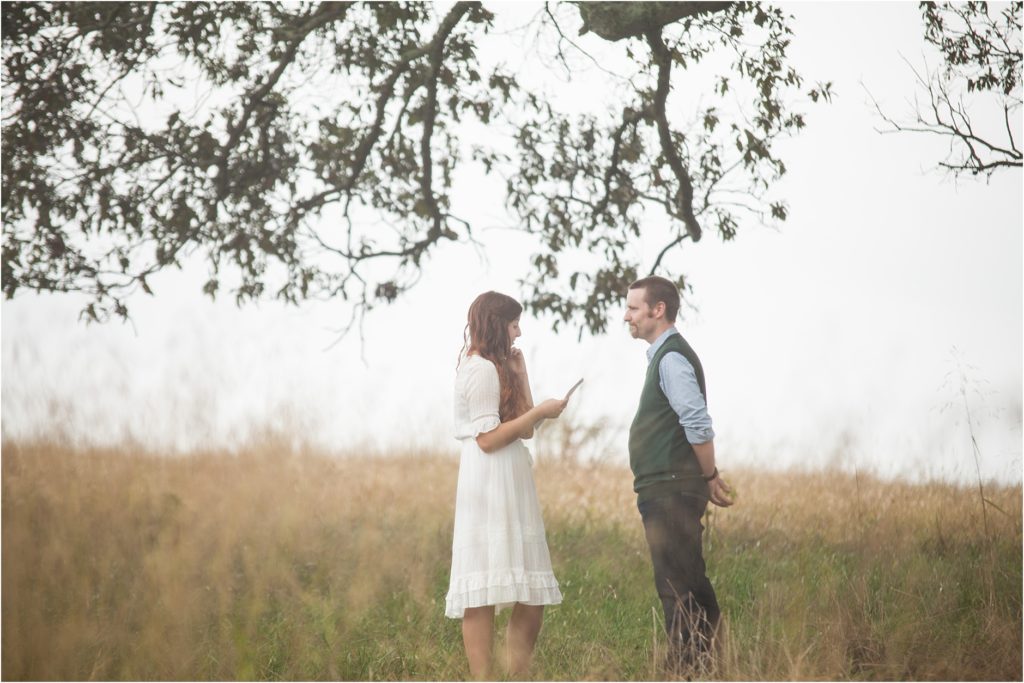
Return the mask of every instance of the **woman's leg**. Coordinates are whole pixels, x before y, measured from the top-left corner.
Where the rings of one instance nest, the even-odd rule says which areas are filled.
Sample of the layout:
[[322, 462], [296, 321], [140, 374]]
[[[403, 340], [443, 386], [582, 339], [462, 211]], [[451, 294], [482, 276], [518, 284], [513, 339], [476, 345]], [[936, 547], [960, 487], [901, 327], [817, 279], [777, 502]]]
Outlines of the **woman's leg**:
[[491, 676], [491, 664], [494, 618], [494, 606], [465, 609], [462, 624], [463, 638], [471, 675], [475, 680], [488, 680]]
[[537, 638], [542, 625], [544, 605], [527, 605], [516, 602], [509, 622], [507, 639], [508, 659], [508, 666], [510, 675], [523, 675], [528, 671]]

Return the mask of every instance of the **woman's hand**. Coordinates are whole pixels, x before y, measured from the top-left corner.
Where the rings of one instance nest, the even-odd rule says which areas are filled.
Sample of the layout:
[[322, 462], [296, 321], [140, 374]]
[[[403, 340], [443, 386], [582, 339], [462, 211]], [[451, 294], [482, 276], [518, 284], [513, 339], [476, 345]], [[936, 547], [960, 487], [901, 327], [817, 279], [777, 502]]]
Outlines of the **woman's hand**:
[[524, 355], [520, 349], [513, 347], [508, 360], [509, 367], [517, 376], [522, 377], [526, 375], [526, 367]]
[[567, 401], [563, 399], [547, 399], [536, 407], [541, 417], [551, 419], [559, 417], [567, 405]]
[[542, 419], [559, 417], [567, 405], [567, 401], [563, 399], [548, 399], [518, 417], [500, 424], [489, 432], [478, 434], [476, 438], [477, 443], [485, 453], [491, 453], [503, 447], [520, 438], [528, 438], [532, 435], [535, 424]]

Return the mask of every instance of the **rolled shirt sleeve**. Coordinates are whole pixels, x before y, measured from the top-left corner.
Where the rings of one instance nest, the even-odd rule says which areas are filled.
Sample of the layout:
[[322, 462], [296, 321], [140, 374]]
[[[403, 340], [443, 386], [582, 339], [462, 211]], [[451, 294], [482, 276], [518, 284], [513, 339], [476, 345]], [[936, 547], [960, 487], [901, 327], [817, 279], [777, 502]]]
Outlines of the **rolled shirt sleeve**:
[[659, 385], [673, 409], [679, 417], [679, 423], [684, 429], [688, 441], [692, 444], [706, 443], [714, 438], [714, 433], [704, 397], [700, 390], [693, 367], [683, 355], [677, 352], [669, 352], [661, 360], [659, 366]]

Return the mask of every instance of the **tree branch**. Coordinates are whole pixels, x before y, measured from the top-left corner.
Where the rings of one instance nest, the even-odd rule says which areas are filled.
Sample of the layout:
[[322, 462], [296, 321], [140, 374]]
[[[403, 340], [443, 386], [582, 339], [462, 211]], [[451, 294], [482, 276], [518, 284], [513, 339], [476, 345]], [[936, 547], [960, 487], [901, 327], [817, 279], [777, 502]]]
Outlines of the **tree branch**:
[[627, 106], [623, 111], [622, 122], [613, 137], [613, 147], [611, 157], [603, 179], [604, 194], [593, 209], [590, 227], [592, 231], [597, 225], [599, 215], [605, 211], [610, 201], [611, 189], [611, 181], [618, 168], [622, 139], [625, 132], [630, 126], [635, 126], [640, 119], [640, 113]]
[[658, 65], [658, 83], [655, 95], [654, 110], [662, 150], [680, 186], [676, 199], [676, 210], [674, 214], [683, 221], [687, 231], [694, 242], [699, 241], [702, 233], [701, 228], [693, 212], [693, 186], [688, 173], [679, 157], [672, 140], [666, 112], [666, 103], [670, 87], [670, 76], [672, 57], [661, 36], [660, 29], [647, 31], [646, 37], [656, 64]]
[[[440, 25], [438, 32], [430, 42], [404, 54], [391, 71], [381, 88], [375, 104], [376, 114], [370, 129], [362, 139], [355, 151], [350, 173], [343, 184], [337, 184], [296, 204], [292, 211], [292, 223], [296, 222], [301, 215], [330, 199], [340, 195], [350, 193], [355, 186], [383, 129], [387, 106], [394, 94], [395, 88], [401, 77], [407, 73], [412, 63], [421, 58], [431, 54], [439, 42], [442, 50], [448, 36], [464, 15], [475, 4], [460, 2], [453, 7]], [[412, 94], [424, 84], [420, 84], [410, 87], [406, 94], [406, 98], [411, 98]], [[401, 112], [395, 126], [396, 132], [400, 124]], [[432, 128], [434, 115], [428, 117]], [[432, 73], [432, 82], [436, 85], [436, 79]], [[403, 106], [402, 112], [406, 109], [407, 101]]]
[[433, 221], [433, 227], [429, 232], [424, 246], [439, 239], [443, 233], [442, 228], [443, 218], [432, 189], [432, 171], [431, 144], [436, 115], [437, 95], [437, 87], [443, 62], [444, 49], [449, 35], [462, 18], [475, 5], [479, 6], [480, 2], [458, 2], [451, 9], [441, 25], [430, 46], [429, 61], [431, 71], [428, 83], [428, 90], [422, 136], [420, 142], [422, 162], [421, 187], [422, 197], [427, 206]]
[[649, 275], [653, 275], [657, 274], [657, 270], [664, 256], [674, 247], [682, 243], [689, 235], [685, 233], [679, 235], [663, 248], [655, 260], [651, 268]]
[[[952, 143], [959, 141], [962, 146], [962, 155], [959, 160], [938, 162], [938, 166], [957, 174], [968, 172], [974, 175], [983, 173], [990, 174], [998, 168], [1021, 167], [1024, 160], [1014, 141], [1008, 119], [1009, 107], [1004, 104], [1009, 148], [997, 144], [976, 134], [964, 105], [953, 106], [946, 82], [942, 76], [927, 71], [923, 74], [904, 58], [928, 98], [924, 113], [915, 95], [915, 119], [913, 123], [901, 123], [883, 112], [879, 103], [865, 87], [877, 113], [890, 128], [878, 130], [883, 134], [902, 132], [927, 133], [952, 139], [948, 159], [954, 159], [956, 151]], [[982, 158], [982, 153], [991, 158]]]
[[343, 18], [352, 4], [348, 2], [331, 2], [319, 5], [306, 22], [298, 29], [278, 63], [277, 68], [269, 75], [264, 83], [247, 97], [238, 120], [227, 124], [228, 140], [222, 145], [217, 165], [219, 170], [218, 179], [220, 199], [226, 196], [230, 185], [228, 174], [228, 158], [241, 137], [255, 108], [277, 83], [285, 71], [292, 63], [301, 44], [310, 33], [327, 24]]
[[592, 31], [602, 38], [613, 42], [627, 38], [644, 36], [652, 31], [660, 32], [661, 28], [684, 18], [722, 11], [731, 6], [733, 2], [576, 2], [583, 22], [580, 35]]

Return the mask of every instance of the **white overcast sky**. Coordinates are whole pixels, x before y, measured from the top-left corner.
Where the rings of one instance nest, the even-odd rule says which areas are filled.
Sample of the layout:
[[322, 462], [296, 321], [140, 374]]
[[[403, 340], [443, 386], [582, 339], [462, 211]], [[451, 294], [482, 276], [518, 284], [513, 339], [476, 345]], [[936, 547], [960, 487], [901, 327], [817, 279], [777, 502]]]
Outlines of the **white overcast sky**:
[[[735, 241], [725, 245], [713, 234], [679, 252], [670, 265], [688, 276], [695, 287], [678, 325], [704, 362], [721, 466], [860, 468], [886, 476], [935, 477], [968, 483], [976, 476], [967, 417], [979, 442], [981, 472], [987, 479], [1021, 481], [1022, 279], [1022, 172], [1005, 171], [990, 181], [953, 180], [931, 169], [945, 155], [946, 141], [926, 136], [881, 135], [865, 86], [891, 114], [909, 113], [915, 78], [903, 57], [917, 66], [938, 61], [924, 46], [919, 10], [913, 3], [786, 4], [794, 16], [793, 63], [809, 81], [832, 80], [836, 96], [831, 105], [808, 106], [807, 129], [780, 147], [789, 172], [777, 188], [790, 206], [790, 219], [777, 231], [746, 223]], [[76, 320], [83, 301], [75, 297], [23, 295], [2, 304], [2, 424], [4, 439], [59, 433], [89, 443], [116, 443], [128, 437], [162, 450], [237, 446], [264, 428], [283, 429], [327, 450], [440, 448], [455, 452], [450, 423], [454, 368], [468, 305], [477, 294], [491, 288], [517, 296], [532, 240], [504, 228], [514, 220], [502, 209], [501, 183], [462, 172], [452, 197], [455, 209], [475, 225], [488, 259], [466, 245], [447, 245], [430, 257], [422, 280], [405, 298], [366, 317], [365, 346], [355, 334], [332, 346], [349, 313], [342, 303], [284, 307], [270, 301], [238, 311], [229, 301], [212, 302], [199, 294], [205, 271], [201, 264], [150, 281], [158, 295], [132, 300], [132, 325], [85, 326]], [[578, 340], [573, 329], [554, 335], [547, 321], [523, 317], [523, 340], [537, 399], [564, 392], [579, 376], [586, 379], [570, 411], [574, 424], [606, 426], [590, 454], [626, 464], [625, 436], [643, 380], [645, 343], [629, 338], [617, 311], [606, 335]], [[600, 111], [609, 106], [605, 76], [579, 59], [582, 74], [570, 86], [524, 58], [523, 38], [499, 35], [481, 56], [520, 69], [520, 78], [557, 94], [563, 105]], [[521, 25], [537, 13], [537, 4], [486, 4], [498, 14], [498, 31]], [[611, 65], [621, 58], [622, 47], [585, 36], [580, 42]], [[650, 253], [663, 226], [653, 222], [641, 248]]]

